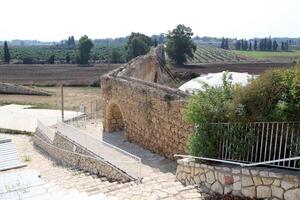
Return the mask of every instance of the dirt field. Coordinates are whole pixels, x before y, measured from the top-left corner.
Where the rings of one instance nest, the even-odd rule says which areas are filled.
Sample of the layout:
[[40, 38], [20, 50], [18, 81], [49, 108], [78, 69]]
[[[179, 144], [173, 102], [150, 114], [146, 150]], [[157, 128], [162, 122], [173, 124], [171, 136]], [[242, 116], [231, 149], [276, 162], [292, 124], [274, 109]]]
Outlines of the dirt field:
[[13, 65], [0, 65], [0, 82], [6, 82], [20, 84], [29, 85], [52, 86], [62, 83], [66, 85], [73, 86], [86, 86], [95, 84], [99, 83], [100, 76], [120, 66], [121, 65], [113, 64], [110, 65], [106, 64], [98, 64], [93, 66], [87, 67], [81, 67], [77, 65], [29, 65], [17, 64]]
[[[52, 96], [40, 96], [18, 95], [0, 95], [0, 105], [13, 103], [18, 104], [22, 104], [33, 105], [39, 108], [47, 108], [56, 109], [60, 108], [61, 102], [60, 87], [40, 87], [40, 89], [44, 90], [52, 94]], [[66, 110], [71, 110], [78, 111], [80, 103], [82, 103], [87, 106], [88, 106], [90, 102], [100, 98], [100, 87], [64, 87], [64, 98], [65, 106], [64, 104]]]

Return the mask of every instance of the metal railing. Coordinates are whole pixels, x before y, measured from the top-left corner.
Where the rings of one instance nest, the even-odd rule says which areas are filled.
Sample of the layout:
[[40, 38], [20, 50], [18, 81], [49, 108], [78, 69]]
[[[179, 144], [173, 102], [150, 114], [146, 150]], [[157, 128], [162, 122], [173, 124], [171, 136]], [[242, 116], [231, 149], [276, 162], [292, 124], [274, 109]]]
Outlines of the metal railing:
[[[300, 169], [300, 163], [297, 158], [300, 154], [300, 122], [254, 122], [252, 123], [243, 124], [235, 123], [214, 123], [210, 124], [215, 133], [220, 135], [219, 152], [218, 159], [236, 161], [244, 163], [261, 163], [273, 166], [296, 169]], [[227, 131], [231, 129], [235, 129], [241, 133], [234, 135], [234, 131]], [[226, 135], [226, 137], [222, 136]], [[236, 152], [241, 151], [243, 152]]]
[[93, 137], [92, 136], [82, 132], [78, 129], [65, 123], [57, 123], [57, 131], [61, 134], [80, 145], [89, 150], [113, 165], [127, 173], [129, 175], [138, 180], [141, 180], [141, 158], [131, 154], [121, 149], [110, 144]]
[[68, 120], [63, 121], [65, 122], [65, 123], [78, 128], [81, 129], [86, 129], [88, 123], [90, 124], [94, 124], [94, 126], [100, 125], [98, 124], [102, 121], [100, 121], [100, 111], [98, 112], [90, 113], [79, 115], [78, 116]]
[[175, 154], [174, 157], [189, 158], [201, 160], [217, 162], [223, 163], [227, 164], [238, 165], [242, 167], [252, 167], [256, 166], [272, 164], [273, 163], [287, 161], [300, 160], [300, 156], [291, 158], [280, 159], [276, 160], [262, 162], [254, 163], [250, 163], [252, 164], [241, 162], [235, 161], [223, 160], [211, 158], [201, 157], [194, 156], [188, 155]]

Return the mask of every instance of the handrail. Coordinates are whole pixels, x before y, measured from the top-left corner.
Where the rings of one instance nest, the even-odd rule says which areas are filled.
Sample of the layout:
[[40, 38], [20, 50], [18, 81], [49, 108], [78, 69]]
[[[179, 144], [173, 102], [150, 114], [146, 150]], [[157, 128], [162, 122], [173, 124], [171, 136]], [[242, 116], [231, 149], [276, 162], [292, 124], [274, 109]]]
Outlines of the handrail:
[[268, 161], [253, 163], [244, 163], [232, 161], [218, 159], [202, 157], [199, 157], [188, 155], [175, 154], [174, 157], [191, 158], [202, 160], [211, 161], [219, 162], [229, 164], [238, 165], [242, 167], [251, 167], [260, 165], [264, 165], [274, 163], [288, 161], [296, 160], [300, 160], [300, 156], [290, 158], [280, 159]]
[[[68, 124], [62, 122], [58, 122], [58, 131], [63, 135], [93, 152], [112, 164], [113, 164], [136, 178], [141, 181], [141, 158], [130, 153], [110, 144], [103, 141], [97, 139], [90, 135], [85, 133], [78, 129]], [[110, 157], [110, 156], [106, 154], [113, 151], [115, 151], [123, 155], [133, 160], [131, 161], [118, 161], [118, 159]], [[137, 170], [132, 170], [129, 166], [125, 165], [118, 166], [122, 163], [136, 163], [137, 165]], [[65, 126], [66, 130], [64, 132], [64, 128]], [[133, 171], [136, 171], [133, 173], [137, 175], [132, 174]], [[108, 153], [103, 153], [103, 152], [107, 152]], [[107, 148], [106, 150], [104, 149]]]
[[[138, 160], [142, 159], [141, 158], [126, 151], [124, 151], [124, 150], [110, 144], [104, 141], [102, 141], [98, 140], [102, 143], [119, 151], [120, 151], [125, 154], [129, 155], [129, 156]], [[70, 125], [63, 122], [59, 122], [57, 123], [62, 124], [69, 127], [70, 128], [75, 130], [83, 134], [93, 138], [98, 139], [90, 135], [88, 135], [80, 130]]]

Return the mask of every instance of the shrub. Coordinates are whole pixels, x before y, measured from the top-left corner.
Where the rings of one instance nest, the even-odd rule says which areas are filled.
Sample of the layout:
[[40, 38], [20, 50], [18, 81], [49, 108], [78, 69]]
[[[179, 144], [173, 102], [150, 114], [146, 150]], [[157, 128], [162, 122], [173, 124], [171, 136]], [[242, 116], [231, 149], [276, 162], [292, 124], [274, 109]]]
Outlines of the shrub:
[[[246, 86], [232, 86], [226, 73], [223, 78], [223, 85], [218, 87], [205, 86], [205, 91], [190, 97], [185, 114], [186, 120], [195, 126], [195, 128], [189, 139], [188, 150], [190, 154], [198, 156], [213, 157], [218, 157], [219, 141], [229, 139], [233, 145], [229, 147], [228, 151], [230, 151], [232, 156], [238, 157], [243, 155], [248, 147], [253, 144], [256, 136], [252, 130], [245, 128], [246, 122], [261, 121], [300, 121], [300, 66], [291, 68], [272, 70], [264, 73], [258, 78], [252, 81]], [[231, 122], [229, 127], [224, 126], [223, 122]]]
[[234, 100], [235, 104], [240, 104], [244, 106], [245, 110], [246, 120], [249, 121], [300, 121], [299, 111], [300, 113], [300, 68], [298, 67], [288, 69], [280, 69], [268, 71], [255, 80], [254, 80], [248, 85], [237, 90], [235, 96]]

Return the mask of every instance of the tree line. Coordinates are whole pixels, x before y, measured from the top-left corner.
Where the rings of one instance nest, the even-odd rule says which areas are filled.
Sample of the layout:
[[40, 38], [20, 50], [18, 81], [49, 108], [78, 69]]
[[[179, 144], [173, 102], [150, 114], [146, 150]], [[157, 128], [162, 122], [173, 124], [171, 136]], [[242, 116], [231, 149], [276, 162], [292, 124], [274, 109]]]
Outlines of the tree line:
[[[268, 38], [249, 40], [244, 39], [240, 40], [237, 40], [235, 44], [235, 49], [237, 50], [250, 51], [254, 50], [255, 51], [278, 51], [279, 49], [279, 45], [276, 40], [274, 40], [270, 37]], [[289, 41], [284, 41], [286, 42], [281, 42], [280, 49], [282, 51], [288, 51], [289, 49]]]

